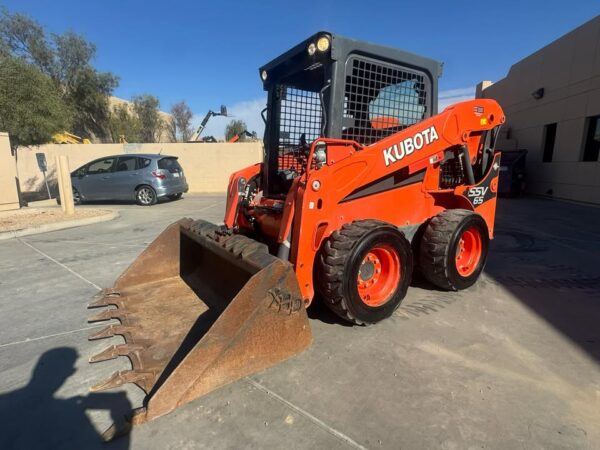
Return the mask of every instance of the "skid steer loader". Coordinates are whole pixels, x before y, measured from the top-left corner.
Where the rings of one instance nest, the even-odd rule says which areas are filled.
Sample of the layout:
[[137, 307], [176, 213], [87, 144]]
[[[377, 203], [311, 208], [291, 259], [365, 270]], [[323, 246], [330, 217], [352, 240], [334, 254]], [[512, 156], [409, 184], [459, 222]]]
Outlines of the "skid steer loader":
[[[117, 372], [92, 390], [113, 388], [129, 381], [146, 391], [144, 405], [132, 414], [131, 425], [149, 421], [217, 388], [275, 364], [308, 348], [312, 339], [306, 311], [316, 295], [342, 319], [357, 324], [373, 324], [390, 316], [406, 295], [415, 266], [437, 287], [456, 291], [474, 285], [485, 265], [489, 240], [493, 236], [500, 156], [493, 147], [505, 114], [493, 99], [465, 100], [437, 114], [437, 80], [441, 73], [441, 63], [411, 53], [319, 32], [258, 70], [269, 100], [265, 111], [264, 161], [231, 174], [228, 187], [224, 225], [217, 226], [201, 220], [182, 219], [168, 227], [119, 278], [113, 288], [102, 291], [90, 307], [114, 306], [97, 313], [90, 321], [119, 320], [91, 336], [91, 340], [121, 335], [126, 343], [113, 345], [91, 359], [92, 363], [126, 355], [133, 369]], [[113, 426], [104, 437], [111, 438], [120, 432]]]

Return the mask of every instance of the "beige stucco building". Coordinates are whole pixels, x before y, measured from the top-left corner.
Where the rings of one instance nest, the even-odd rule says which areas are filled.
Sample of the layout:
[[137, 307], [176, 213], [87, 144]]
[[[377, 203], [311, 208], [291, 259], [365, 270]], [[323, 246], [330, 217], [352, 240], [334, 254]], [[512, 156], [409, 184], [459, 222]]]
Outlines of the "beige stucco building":
[[20, 205], [17, 187], [17, 167], [14, 157], [11, 152], [9, 137], [8, 133], [4, 132], [0, 132], [0, 211], [15, 209], [18, 209]]
[[494, 83], [484, 82], [477, 87], [477, 97], [495, 98], [505, 110], [507, 121], [500, 135], [498, 149], [527, 149], [528, 180], [526, 190], [530, 193], [571, 200], [600, 204], [600, 15], [513, 65], [505, 78]]

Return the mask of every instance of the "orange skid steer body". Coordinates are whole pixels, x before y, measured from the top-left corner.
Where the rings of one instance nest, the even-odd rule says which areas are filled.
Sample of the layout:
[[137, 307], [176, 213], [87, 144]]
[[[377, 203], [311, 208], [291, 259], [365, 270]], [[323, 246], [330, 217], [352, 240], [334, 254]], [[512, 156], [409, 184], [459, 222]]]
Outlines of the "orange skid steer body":
[[[373, 324], [390, 316], [406, 295], [416, 265], [432, 283], [444, 289], [459, 290], [473, 285], [484, 268], [489, 240], [493, 237], [500, 157], [493, 147], [505, 114], [495, 100], [479, 99], [457, 103], [436, 114], [439, 63], [422, 57], [321, 32], [314, 35], [259, 70], [268, 97], [264, 161], [230, 175], [224, 225], [217, 226], [201, 220], [182, 219], [166, 228], [118, 279], [113, 287], [102, 291], [89, 307], [106, 307], [89, 321], [119, 320], [91, 336], [92, 340], [121, 335], [126, 342], [112, 345], [89, 360], [93, 363], [126, 355], [133, 368], [120, 371], [91, 388], [97, 390], [113, 388], [132, 381], [147, 393], [143, 404], [130, 418], [133, 425], [152, 420], [217, 388], [271, 366], [308, 348], [312, 340], [306, 310], [316, 296], [343, 319], [359, 325]], [[107, 440], [124, 431], [113, 426], [104, 434]]]

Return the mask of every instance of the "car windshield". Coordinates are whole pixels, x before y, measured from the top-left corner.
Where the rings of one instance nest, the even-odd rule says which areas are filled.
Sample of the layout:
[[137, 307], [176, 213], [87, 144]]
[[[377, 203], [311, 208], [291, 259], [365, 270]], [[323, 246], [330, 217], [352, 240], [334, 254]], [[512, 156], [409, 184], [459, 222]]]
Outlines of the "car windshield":
[[161, 159], [158, 162], [158, 168], [161, 169], [167, 170], [171, 173], [179, 172], [183, 171], [177, 160], [177, 158], [173, 157], [166, 157]]

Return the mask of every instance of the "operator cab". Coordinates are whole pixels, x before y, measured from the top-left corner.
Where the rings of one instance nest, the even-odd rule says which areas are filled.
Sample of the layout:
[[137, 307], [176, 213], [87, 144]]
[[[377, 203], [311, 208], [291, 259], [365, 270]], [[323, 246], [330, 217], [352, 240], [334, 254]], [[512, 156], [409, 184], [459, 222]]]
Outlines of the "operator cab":
[[306, 170], [311, 143], [319, 137], [353, 140], [367, 146], [437, 113], [437, 79], [441, 75], [442, 63], [399, 50], [350, 39], [326, 32], [319, 32], [259, 69], [259, 73], [268, 97], [267, 109], [262, 113], [265, 120], [265, 156], [261, 182], [266, 198], [284, 198], [294, 179]]

